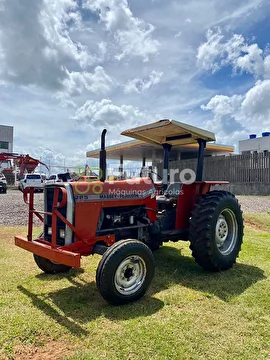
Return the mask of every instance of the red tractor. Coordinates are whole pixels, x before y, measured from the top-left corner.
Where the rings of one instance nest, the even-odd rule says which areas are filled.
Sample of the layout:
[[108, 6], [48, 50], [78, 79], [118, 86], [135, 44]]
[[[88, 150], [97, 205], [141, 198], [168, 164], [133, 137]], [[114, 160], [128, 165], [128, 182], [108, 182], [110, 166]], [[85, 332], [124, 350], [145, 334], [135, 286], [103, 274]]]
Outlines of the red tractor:
[[[34, 189], [25, 189], [24, 199], [29, 205], [28, 237], [15, 236], [15, 244], [33, 253], [38, 267], [46, 273], [68, 272], [72, 267], [79, 268], [81, 256], [96, 254], [102, 255], [96, 274], [96, 282], [101, 295], [111, 304], [124, 304], [141, 298], [147, 290], [154, 276], [155, 266], [152, 251], [168, 241], [189, 240], [193, 256], [198, 264], [208, 271], [218, 271], [230, 269], [235, 262], [241, 248], [243, 233], [243, 221], [241, 209], [234, 195], [228, 192], [211, 190], [212, 185], [229, 183], [224, 181], [202, 181], [204, 150], [207, 141], [215, 141], [214, 133], [171, 120], [160, 121], [125, 131], [121, 134], [162, 146], [164, 150], [164, 169], [162, 183], [163, 194], [158, 196], [154, 183], [150, 177], [113, 181], [106, 181], [106, 160], [105, 139], [106, 129], [102, 131], [100, 158], [100, 180], [62, 183], [44, 186], [44, 211], [39, 211], [34, 208]], [[196, 177], [193, 181], [173, 182], [169, 177], [169, 152], [173, 145], [199, 143]], [[43, 232], [37, 239], [32, 239], [33, 221], [34, 214], [44, 223]]]

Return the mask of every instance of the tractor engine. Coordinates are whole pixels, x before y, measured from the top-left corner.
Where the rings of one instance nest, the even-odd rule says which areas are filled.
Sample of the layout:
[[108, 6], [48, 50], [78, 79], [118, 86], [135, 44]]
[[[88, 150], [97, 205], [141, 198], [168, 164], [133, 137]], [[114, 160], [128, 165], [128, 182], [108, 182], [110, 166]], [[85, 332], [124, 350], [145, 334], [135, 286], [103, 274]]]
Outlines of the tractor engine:
[[147, 228], [150, 221], [147, 217], [146, 209], [142, 206], [131, 206], [133, 207], [128, 207], [106, 208], [102, 209], [101, 212], [97, 231], [97, 235], [101, 235], [108, 234], [114, 232], [116, 241], [127, 238], [134, 238], [143, 241], [144, 235], [144, 231], [143, 230]]
[[[150, 221], [147, 216], [147, 212], [145, 206], [128, 206], [104, 208], [101, 209], [95, 235], [98, 236], [110, 234], [114, 233], [116, 242], [126, 238], [137, 239], [147, 243], [149, 240], [149, 227]], [[64, 224], [62, 220], [58, 218], [57, 221], [57, 237], [56, 241], [57, 245], [62, 246], [70, 244], [75, 240], [72, 231]], [[68, 196], [66, 205], [58, 209], [61, 214], [69, 221], [73, 224], [75, 224], [73, 195], [70, 186], [66, 185], [67, 194]], [[45, 211], [52, 212], [52, 206], [55, 186], [46, 186], [44, 193], [44, 205]], [[44, 220], [44, 239], [50, 243], [52, 240], [52, 217], [45, 215]], [[57, 201], [61, 202], [62, 198], [61, 192]], [[90, 203], [88, 209], [91, 206]]]

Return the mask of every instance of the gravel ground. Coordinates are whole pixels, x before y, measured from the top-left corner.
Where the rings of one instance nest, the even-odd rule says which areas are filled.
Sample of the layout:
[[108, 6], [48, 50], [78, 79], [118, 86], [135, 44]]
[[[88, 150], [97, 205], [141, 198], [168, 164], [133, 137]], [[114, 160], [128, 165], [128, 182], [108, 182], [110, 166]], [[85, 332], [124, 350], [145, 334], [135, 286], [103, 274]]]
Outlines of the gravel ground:
[[[8, 190], [7, 194], [0, 194], [0, 225], [9, 226], [17, 226], [21, 225], [23, 226], [27, 225], [28, 214], [27, 207], [23, 200], [23, 196], [21, 191], [16, 190]], [[242, 207], [243, 212], [255, 213], [266, 212], [270, 212], [270, 197], [246, 196], [237, 196], [238, 199]], [[35, 207], [38, 211], [43, 209], [43, 193], [35, 193]], [[35, 225], [41, 225], [41, 223], [35, 216]]]
[[269, 212], [270, 214], [270, 197], [260, 196], [243, 196], [237, 195], [239, 196], [236, 196], [239, 202], [244, 213], [254, 213]]
[[[27, 225], [28, 221], [28, 206], [24, 203], [23, 199], [23, 195], [21, 191], [17, 190], [8, 190], [6, 194], [0, 193], [0, 225], [9, 226], [14, 226]], [[38, 210], [43, 210], [43, 193], [35, 193], [35, 205], [34, 207]], [[41, 225], [43, 224], [39, 221], [35, 215], [34, 223], [37, 225]]]

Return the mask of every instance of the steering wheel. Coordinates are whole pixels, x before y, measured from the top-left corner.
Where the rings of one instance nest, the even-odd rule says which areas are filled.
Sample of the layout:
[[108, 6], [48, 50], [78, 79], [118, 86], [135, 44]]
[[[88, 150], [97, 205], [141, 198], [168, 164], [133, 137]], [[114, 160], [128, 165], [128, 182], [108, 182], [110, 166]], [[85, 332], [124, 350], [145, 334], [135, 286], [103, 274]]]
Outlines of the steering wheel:
[[[154, 172], [151, 168], [150, 173], [151, 174], [152, 174], [156, 175], [158, 179], [162, 181], [163, 180], [162, 175], [161, 177], [158, 173]], [[151, 176], [150, 177], [152, 180], [154, 182]]]
[[[152, 174], [156, 175], [158, 179], [162, 181], [163, 180], [162, 176], [161, 176], [157, 173], [152, 170], [153, 169], [148, 169], [148, 175], [153, 183], [154, 183], [153, 177], [150, 175]], [[140, 177], [142, 177], [142, 171], [140, 174]]]

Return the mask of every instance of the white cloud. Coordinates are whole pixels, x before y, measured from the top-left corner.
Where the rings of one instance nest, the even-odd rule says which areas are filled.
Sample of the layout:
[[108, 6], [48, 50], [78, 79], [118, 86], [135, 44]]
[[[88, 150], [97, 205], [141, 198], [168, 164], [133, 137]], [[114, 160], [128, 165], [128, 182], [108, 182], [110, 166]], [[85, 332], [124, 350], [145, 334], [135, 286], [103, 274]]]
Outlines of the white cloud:
[[206, 105], [201, 106], [202, 110], [211, 111], [214, 117], [205, 124], [211, 128], [219, 134], [218, 136], [226, 140], [230, 141], [229, 136], [239, 137], [248, 131], [257, 132], [258, 127], [268, 129], [270, 122], [270, 79], [269, 81], [270, 56], [265, 56], [263, 50], [256, 44], [248, 45], [243, 37], [239, 35], [234, 35], [231, 39], [224, 41], [224, 37], [219, 30], [218, 33], [208, 32], [207, 37], [207, 42], [199, 47], [198, 52], [198, 60], [204, 69], [215, 71], [224, 65], [231, 64], [236, 75], [238, 70], [240, 70], [239, 76], [243, 72], [249, 73], [253, 75], [255, 80], [259, 78], [250, 89], [243, 94], [230, 96], [224, 95], [214, 95]]
[[100, 51], [101, 57], [101, 59], [105, 59], [104, 58], [107, 52], [107, 44], [103, 41], [101, 41], [98, 45]]
[[255, 75], [257, 77], [263, 75], [264, 71], [264, 61], [262, 55], [263, 55], [263, 51], [259, 48], [257, 44], [253, 44], [249, 46], [246, 46], [248, 45], [243, 46], [242, 51], [246, 54], [236, 59], [235, 58], [234, 66], [237, 70], [237, 67], [241, 71]]
[[[224, 35], [219, 28], [216, 33], [211, 30], [208, 30], [206, 35], [207, 41], [199, 46], [197, 54], [197, 65], [204, 70], [210, 70], [214, 73], [222, 67], [228, 65], [232, 66], [234, 73], [241, 72], [249, 73], [257, 77], [263, 76], [265, 71], [264, 54], [263, 50], [256, 44], [248, 45], [243, 36], [239, 34], [234, 34], [230, 39], [226, 39]], [[267, 57], [267, 67], [269, 60]]]
[[89, 151], [97, 149], [100, 147], [100, 140], [97, 140], [91, 143], [86, 146], [86, 151]]
[[113, 34], [115, 40], [119, 47], [121, 52], [116, 55], [116, 59], [120, 60], [126, 57], [141, 57], [144, 61], [148, 61], [150, 56], [157, 53], [159, 46], [159, 42], [151, 37], [155, 27], [151, 24], [147, 23], [141, 19], [134, 17], [128, 5], [127, 0], [83, 0], [83, 6], [85, 8], [98, 13], [100, 18], [100, 21], [104, 23], [107, 31]]
[[71, 39], [67, 23], [72, 20], [79, 26], [81, 25], [81, 15], [76, 10], [78, 6], [77, 2], [74, 0], [44, 0], [44, 5], [41, 10], [39, 17], [40, 24], [43, 28], [44, 39], [46, 40], [48, 47], [56, 52], [61, 61], [65, 61], [72, 60], [79, 64], [80, 67], [85, 68], [95, 62], [95, 57], [88, 53], [87, 48], [80, 43], [76, 43]]
[[163, 74], [163, 72], [158, 72], [154, 70], [150, 73], [150, 74], [148, 78], [140, 79], [136, 78], [128, 81], [124, 88], [124, 92], [127, 93], [137, 92], [138, 93], [142, 93], [149, 89], [152, 86], [159, 83], [161, 78]]
[[225, 135], [242, 130], [243, 126], [239, 120], [239, 113], [243, 99], [243, 97], [239, 95], [233, 95], [232, 97], [221, 95], [216, 95], [206, 105], [202, 105], [201, 108], [206, 111], [213, 111], [214, 119], [206, 122], [206, 126], [210, 129], [216, 133], [220, 135]]
[[116, 84], [115, 80], [107, 74], [102, 66], [97, 66], [93, 73], [82, 71], [84, 72], [77, 72], [73, 71], [67, 73], [68, 77], [63, 82], [64, 87], [64, 91], [56, 93], [55, 98], [60, 99], [61, 104], [65, 106], [70, 105], [76, 107], [75, 103], [72, 99], [72, 97], [76, 96], [88, 91], [97, 95], [100, 94], [105, 94], [109, 93]]
[[265, 80], [263, 81], [258, 81], [246, 94], [244, 99], [242, 103], [242, 110], [244, 114], [247, 118], [252, 124], [254, 128], [259, 124], [266, 127], [270, 125], [270, 80]]
[[219, 95], [214, 96], [206, 105], [202, 105], [202, 109], [206, 111], [211, 111], [213, 114], [213, 119], [206, 122], [206, 126], [216, 132], [220, 138], [224, 138], [224, 136], [228, 136], [228, 143], [230, 138], [235, 133], [242, 132], [245, 128], [245, 133], [258, 131], [259, 126], [260, 130], [269, 128], [270, 120], [270, 80], [264, 80], [262, 81], [258, 81], [245, 95], [235, 95], [231, 96]]
[[80, 93], [85, 90], [98, 94], [104, 94], [108, 93], [111, 89], [115, 82], [113, 78], [109, 76], [101, 66], [97, 66], [93, 73], [85, 72], [69, 72], [69, 79], [64, 81], [64, 84], [71, 95], [78, 93]]
[[72, 118], [80, 125], [87, 124], [93, 127], [97, 127], [108, 126], [112, 127], [117, 126], [123, 124], [132, 124], [132, 126], [136, 126], [137, 124], [141, 124], [146, 121], [150, 119], [150, 116], [145, 112], [140, 111], [139, 109], [130, 105], [122, 105], [120, 106], [113, 104], [111, 100], [107, 99], [103, 99], [96, 102], [92, 100], [88, 100], [83, 106], [78, 109], [75, 114]]
[[212, 70], [213, 73], [223, 66], [232, 63], [234, 63], [235, 59], [238, 59], [243, 50], [242, 50], [245, 45], [244, 39], [242, 35], [234, 34], [229, 40], [225, 41], [225, 36], [219, 28], [216, 32], [208, 30], [206, 34], [207, 41], [199, 46], [197, 56], [197, 65], [201, 68], [205, 70]]
[[243, 97], [240, 95], [234, 95], [230, 97], [229, 96], [221, 95], [216, 95], [206, 104], [208, 105], [203, 105], [200, 107], [204, 110], [211, 110], [216, 117], [223, 117], [229, 115], [230, 115], [236, 111], [240, 106], [242, 101], [243, 101]]
[[3, 3], [3, 9], [0, 13], [0, 37], [2, 65], [0, 71], [0, 79], [20, 85], [36, 85], [44, 88], [57, 89], [63, 87], [63, 82], [68, 76], [67, 68], [71, 61], [75, 62], [79, 67], [84, 68], [95, 63], [96, 57], [90, 54], [85, 46], [78, 42], [76, 43], [71, 39], [67, 24], [71, 22], [81, 27], [81, 20], [80, 15], [77, 10], [77, 2], [73, 0], [31, 0], [27, 1], [13, 0], [5, 0]]
[[[236, 2], [234, 1], [228, 4], [228, 10], [220, 12], [220, 16], [216, 20], [209, 24], [209, 26], [216, 26], [222, 24], [226, 24], [226, 22], [233, 23], [235, 26], [235, 22], [238, 25], [246, 20], [251, 24], [254, 18], [254, 14], [255, 10], [260, 10], [264, 12], [263, 5], [268, 5], [268, 0], [250, 0], [248, 1], [242, 1]], [[225, 10], [223, 3], [220, 2], [221, 7]]]
[[[258, 134], [258, 128], [267, 124], [267, 98], [268, 85], [266, 81], [270, 79], [270, 54], [256, 44], [256, 37], [251, 40], [244, 39], [243, 33], [257, 35], [268, 8], [267, 0], [243, 0], [224, 2], [209, 0], [205, 12], [205, 1], [193, 0], [183, 2], [155, 0], [155, 2], [131, 0], [0, 0], [0, 117], [5, 124], [15, 126], [15, 146], [21, 146], [32, 156], [39, 145], [53, 151], [55, 162], [61, 162], [61, 155], [72, 162], [76, 158], [84, 159], [87, 144], [99, 144], [100, 127], [108, 126], [108, 144], [125, 139], [118, 135], [122, 129], [167, 117], [197, 125], [217, 129], [219, 141], [230, 143], [250, 129]], [[206, 43], [202, 44], [196, 60], [197, 50], [207, 29], [212, 28], [214, 23], [222, 26], [221, 30], [209, 32]], [[235, 89], [230, 83], [236, 84], [235, 78], [228, 76], [221, 81], [218, 70], [224, 65], [228, 75], [240, 76]], [[245, 73], [253, 74], [253, 87], [240, 82], [246, 79]], [[216, 71], [215, 78], [219, 81], [211, 88], [211, 73]], [[62, 105], [72, 105], [73, 109], [59, 106], [59, 100]], [[203, 123], [207, 117], [214, 118], [207, 123]], [[202, 112], [199, 107], [203, 102], [205, 108]], [[236, 27], [237, 34], [231, 35]], [[206, 70], [204, 77], [199, 76]], [[208, 77], [208, 84], [203, 82]], [[153, 111], [163, 115], [158, 116]]]
[[270, 77], [270, 55], [267, 55], [264, 60], [264, 77], [265, 79], [269, 79]]
[[[88, 151], [95, 150], [100, 148], [100, 140], [101, 139], [97, 140], [91, 143], [86, 146], [86, 151]], [[115, 145], [120, 143], [122, 142], [118, 139], [116, 139], [108, 140], [106, 138], [106, 146], [110, 146]], [[84, 153], [85, 155], [85, 152]]]
[[181, 36], [182, 35], [182, 31], [177, 32], [174, 36], [176, 38]]

